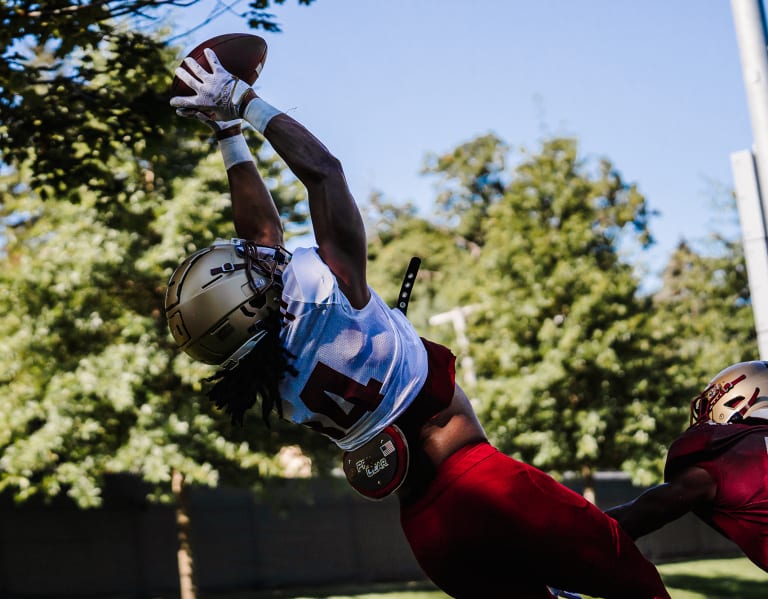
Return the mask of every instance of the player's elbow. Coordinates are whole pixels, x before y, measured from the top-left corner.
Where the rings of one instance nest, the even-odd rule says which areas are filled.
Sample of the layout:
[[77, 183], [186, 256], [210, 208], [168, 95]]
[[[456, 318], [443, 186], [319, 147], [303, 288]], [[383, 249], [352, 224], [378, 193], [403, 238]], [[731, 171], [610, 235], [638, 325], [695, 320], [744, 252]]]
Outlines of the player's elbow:
[[342, 165], [339, 159], [328, 152], [316, 157], [312, 163], [308, 173], [309, 183], [320, 184], [327, 184], [328, 182], [343, 181], [345, 177]]

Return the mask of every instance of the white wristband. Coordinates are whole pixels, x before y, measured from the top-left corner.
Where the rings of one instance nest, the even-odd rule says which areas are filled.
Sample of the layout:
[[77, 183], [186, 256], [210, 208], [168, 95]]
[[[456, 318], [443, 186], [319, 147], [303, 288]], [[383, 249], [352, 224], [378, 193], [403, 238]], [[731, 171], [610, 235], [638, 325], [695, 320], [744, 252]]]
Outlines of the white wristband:
[[273, 117], [282, 112], [258, 97], [256, 97], [249, 101], [243, 114], [243, 118], [249, 123], [258, 131], [263, 134], [268, 123]]
[[243, 135], [239, 134], [219, 140], [218, 143], [224, 162], [226, 170], [237, 164], [254, 161], [249, 147]]

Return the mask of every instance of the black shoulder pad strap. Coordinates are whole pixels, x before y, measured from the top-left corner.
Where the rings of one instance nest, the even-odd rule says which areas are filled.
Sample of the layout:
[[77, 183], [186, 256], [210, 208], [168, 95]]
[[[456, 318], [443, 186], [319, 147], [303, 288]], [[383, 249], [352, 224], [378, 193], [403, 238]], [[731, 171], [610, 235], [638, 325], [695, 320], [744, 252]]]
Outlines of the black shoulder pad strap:
[[403, 314], [406, 314], [408, 305], [412, 291], [413, 286], [420, 266], [421, 261], [419, 257], [414, 256], [411, 259], [402, 283], [396, 306]]

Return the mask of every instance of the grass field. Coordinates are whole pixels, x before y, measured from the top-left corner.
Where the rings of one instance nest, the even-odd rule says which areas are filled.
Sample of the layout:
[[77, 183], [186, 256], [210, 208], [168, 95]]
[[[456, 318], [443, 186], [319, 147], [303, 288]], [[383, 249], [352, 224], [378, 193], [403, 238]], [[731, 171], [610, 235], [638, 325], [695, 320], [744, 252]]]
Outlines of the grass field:
[[659, 569], [673, 599], [765, 599], [768, 595], [768, 574], [760, 569], [745, 558], [736, 559], [708, 560], [661, 565]]
[[[660, 565], [659, 569], [673, 599], [768, 599], [768, 575], [745, 558], [735, 559], [705, 560]], [[427, 585], [418, 584], [411, 587], [405, 586], [394, 587], [383, 585], [369, 585], [363, 589], [353, 587], [306, 591], [267, 591], [218, 595], [210, 599], [446, 599], [447, 595], [439, 591], [430, 589]]]

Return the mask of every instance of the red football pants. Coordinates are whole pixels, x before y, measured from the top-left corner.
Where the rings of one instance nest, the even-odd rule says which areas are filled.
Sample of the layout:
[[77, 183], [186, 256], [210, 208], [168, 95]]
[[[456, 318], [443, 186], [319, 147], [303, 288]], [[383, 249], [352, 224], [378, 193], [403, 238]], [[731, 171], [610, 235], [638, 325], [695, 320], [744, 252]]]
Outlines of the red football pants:
[[550, 597], [546, 586], [612, 599], [669, 599], [669, 595], [654, 565], [641, 554], [632, 540], [615, 521], [585, 499], [541, 471], [504, 455], [486, 442], [463, 448], [443, 463], [425, 495], [412, 504], [401, 506], [402, 527], [419, 564], [432, 581], [448, 594], [459, 599], [498, 598], [544, 599]]

